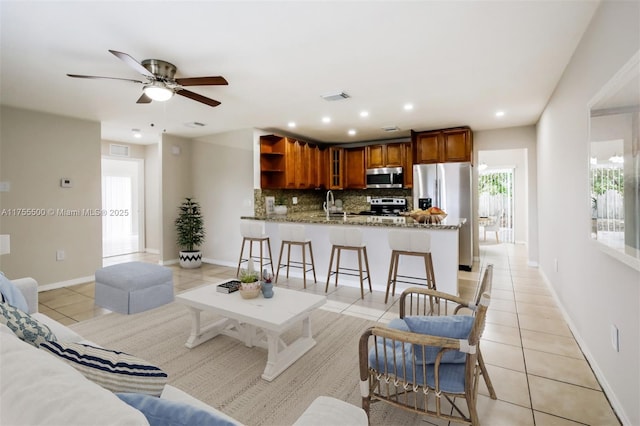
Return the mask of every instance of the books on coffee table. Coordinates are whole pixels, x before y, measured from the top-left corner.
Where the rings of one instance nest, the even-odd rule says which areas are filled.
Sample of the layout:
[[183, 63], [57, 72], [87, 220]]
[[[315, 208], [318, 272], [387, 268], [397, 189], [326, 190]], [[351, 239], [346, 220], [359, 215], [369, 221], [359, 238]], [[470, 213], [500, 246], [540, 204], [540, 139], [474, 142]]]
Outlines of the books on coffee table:
[[239, 290], [240, 285], [240, 281], [238, 280], [233, 279], [218, 285], [217, 286], [217, 291], [223, 293], [231, 293], [236, 291]]

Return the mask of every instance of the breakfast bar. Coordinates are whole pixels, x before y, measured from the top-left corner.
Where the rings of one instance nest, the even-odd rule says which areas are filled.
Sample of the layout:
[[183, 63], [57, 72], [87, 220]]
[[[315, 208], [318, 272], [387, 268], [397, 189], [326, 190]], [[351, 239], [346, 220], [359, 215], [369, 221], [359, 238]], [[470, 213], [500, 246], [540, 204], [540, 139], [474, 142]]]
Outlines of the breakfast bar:
[[[331, 215], [327, 218], [325, 212], [307, 212], [291, 213], [284, 215], [242, 216], [242, 220], [264, 221], [266, 233], [270, 238], [274, 253], [278, 251], [281, 243], [279, 224], [286, 223], [297, 223], [306, 225], [306, 235], [312, 242], [319, 285], [323, 285], [326, 281], [331, 249], [329, 238], [329, 228], [335, 226], [349, 226], [360, 227], [363, 232], [363, 241], [367, 247], [372, 285], [374, 290], [385, 292], [386, 288], [391, 254], [388, 239], [388, 231], [397, 229], [427, 234], [431, 237], [431, 249], [437, 290], [458, 296], [459, 229], [467, 220], [447, 217], [438, 224], [420, 223], [410, 217], [385, 217], [350, 215]], [[403, 258], [401, 262], [402, 275], [421, 277], [425, 276], [424, 262], [419, 259]], [[341, 275], [339, 285], [346, 285], [359, 288], [359, 280], [355, 277], [350, 279]], [[343, 257], [345, 264], [357, 265], [356, 253], [344, 253]], [[396, 294], [412, 284], [397, 283]], [[302, 258], [299, 251], [293, 250], [291, 256], [298, 261]], [[291, 270], [291, 276], [302, 277], [302, 272]], [[273, 259], [275, 269], [277, 259]]]

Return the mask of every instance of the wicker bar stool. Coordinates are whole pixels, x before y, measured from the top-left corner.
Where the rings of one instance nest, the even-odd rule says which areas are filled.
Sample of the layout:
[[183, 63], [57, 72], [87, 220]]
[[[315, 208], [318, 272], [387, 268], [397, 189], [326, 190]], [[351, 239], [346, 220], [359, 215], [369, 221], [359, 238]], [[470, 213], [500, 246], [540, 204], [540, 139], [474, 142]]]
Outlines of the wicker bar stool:
[[[366, 246], [362, 241], [362, 232], [360, 229], [342, 226], [338, 227], [333, 227], [329, 229], [329, 238], [332, 246], [325, 290], [325, 294], [328, 290], [329, 282], [331, 275], [335, 274], [335, 285], [337, 288], [340, 269], [349, 272], [343, 272], [344, 275], [348, 275], [359, 276], [361, 292], [361, 297], [364, 298], [364, 279], [368, 280], [369, 291], [372, 292], [372, 288]], [[340, 267], [340, 256], [342, 250], [351, 250], [357, 252], [358, 260], [358, 269], [352, 268]], [[337, 250], [336, 271], [332, 271], [334, 255]], [[363, 256], [366, 270], [366, 275], [363, 274], [363, 267], [362, 260]]]
[[[392, 230], [388, 233], [389, 245], [392, 251], [391, 255], [389, 272], [385, 298], [387, 304], [390, 287], [391, 289], [392, 298], [395, 294], [396, 282], [401, 282], [416, 285], [425, 285], [431, 289], [436, 290], [436, 284], [430, 247], [430, 236], [428, 233], [408, 231]], [[402, 255], [407, 256], [415, 256], [424, 258], [426, 277], [416, 277], [398, 274], [400, 259]], [[398, 280], [399, 277], [405, 280]]]
[[[246, 220], [240, 223], [241, 234], [243, 238], [239, 259], [236, 276], [239, 276], [240, 267], [243, 262], [247, 262], [251, 259], [259, 259], [260, 268], [258, 271], [262, 273], [264, 266], [271, 265], [272, 275], [274, 272], [272, 261], [272, 256], [269, 236], [264, 233], [262, 222]], [[255, 242], [259, 244], [259, 257], [255, 257], [253, 254], [253, 243]], [[249, 254], [247, 258], [243, 258], [245, 245], [248, 240], [249, 244]], [[265, 259], [263, 251], [264, 243], [266, 243], [269, 257]]]
[[[275, 280], [276, 284], [278, 282], [279, 272], [281, 268], [286, 267], [286, 277], [289, 278], [289, 271], [290, 267], [301, 268], [303, 273], [303, 285], [306, 290], [306, 275], [308, 271], [313, 271], [314, 284], [317, 282], [313, 254], [311, 240], [306, 238], [304, 225], [280, 224], [279, 229], [281, 241], [280, 251], [277, 270]], [[291, 260], [291, 245], [300, 246], [302, 253], [302, 262], [294, 261]], [[285, 245], [287, 245], [287, 263], [283, 265], [282, 260], [283, 251]], [[308, 245], [309, 251], [311, 268], [307, 270], [306, 248]]]

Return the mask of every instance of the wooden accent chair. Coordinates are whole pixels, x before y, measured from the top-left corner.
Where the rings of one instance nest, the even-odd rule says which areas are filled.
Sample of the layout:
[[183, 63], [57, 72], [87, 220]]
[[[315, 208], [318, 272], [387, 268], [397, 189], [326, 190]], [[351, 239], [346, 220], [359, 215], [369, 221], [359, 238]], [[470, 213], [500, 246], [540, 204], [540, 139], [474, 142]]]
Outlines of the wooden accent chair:
[[[449, 307], [453, 306], [452, 313], [455, 315], [470, 313], [475, 314], [481, 298], [484, 293], [491, 295], [494, 264], [488, 264], [481, 275], [481, 279], [476, 289], [475, 295], [473, 300], [469, 302], [461, 298], [445, 293], [435, 291], [431, 291], [420, 287], [406, 289], [402, 294], [400, 300], [400, 318], [405, 318], [405, 316], [420, 315], [448, 315]], [[480, 348], [478, 348], [478, 363], [480, 367], [482, 375], [490, 395], [491, 399], [497, 399], [494, 387], [488, 374]]]
[[[483, 285], [490, 290], [492, 270], [491, 264], [485, 271], [479, 287], [477, 301], [467, 302], [451, 295], [420, 287], [405, 290], [401, 296], [401, 318], [391, 321], [387, 327], [379, 326], [372, 327], [365, 331], [359, 341], [360, 382], [363, 408], [368, 415], [371, 401], [383, 401], [393, 406], [414, 412], [464, 424], [479, 425], [476, 405], [479, 377], [482, 373], [493, 399], [495, 394], [480, 355], [479, 346], [485, 324], [490, 295], [489, 291], [479, 292]], [[472, 308], [474, 315], [436, 315], [424, 316], [423, 312], [431, 311], [431, 302], [435, 297], [440, 303], [453, 302], [458, 306]], [[466, 401], [466, 408], [460, 405], [461, 400]]]

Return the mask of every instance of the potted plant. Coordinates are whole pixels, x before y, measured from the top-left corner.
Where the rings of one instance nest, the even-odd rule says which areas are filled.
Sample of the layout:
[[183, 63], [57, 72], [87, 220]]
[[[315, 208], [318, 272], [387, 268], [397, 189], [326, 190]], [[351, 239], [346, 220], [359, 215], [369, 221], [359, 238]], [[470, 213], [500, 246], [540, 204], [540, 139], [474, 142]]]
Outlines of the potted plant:
[[240, 286], [239, 290], [242, 297], [248, 299], [257, 297], [261, 290], [260, 280], [259, 273], [252, 268], [252, 264], [250, 263], [248, 269], [242, 269], [239, 274]]
[[198, 248], [204, 241], [205, 235], [204, 224], [199, 203], [190, 198], [186, 198], [179, 207], [179, 214], [175, 221], [177, 236], [177, 242], [181, 250], [179, 256], [180, 266], [184, 268], [197, 268], [201, 266], [202, 258], [202, 253]]
[[288, 214], [287, 213], [287, 203], [286, 198], [283, 194], [279, 194], [275, 197], [275, 201], [274, 212], [275, 214], [284, 215]]

